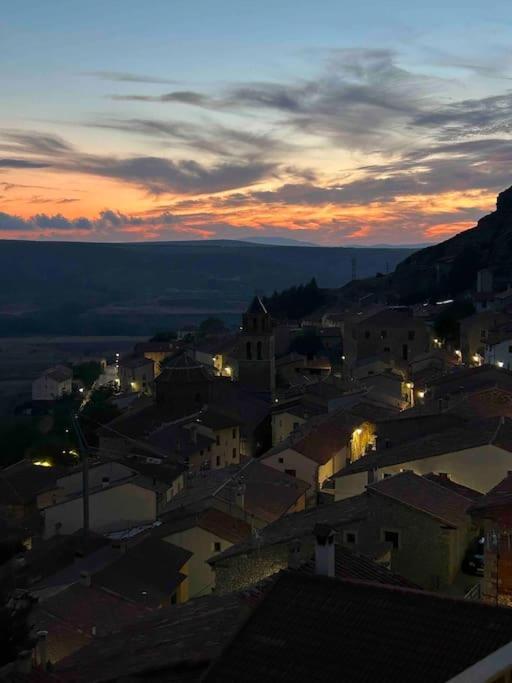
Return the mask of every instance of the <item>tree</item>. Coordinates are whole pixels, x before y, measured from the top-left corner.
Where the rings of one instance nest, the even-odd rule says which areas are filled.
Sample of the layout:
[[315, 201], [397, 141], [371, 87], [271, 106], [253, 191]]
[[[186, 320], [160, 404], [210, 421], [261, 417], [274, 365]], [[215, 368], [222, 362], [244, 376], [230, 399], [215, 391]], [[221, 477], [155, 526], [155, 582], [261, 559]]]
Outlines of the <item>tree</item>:
[[271, 314], [277, 318], [288, 319], [301, 319], [315, 310], [324, 304], [327, 298], [325, 294], [318, 286], [315, 278], [313, 278], [305, 285], [294, 286], [280, 292], [275, 291], [270, 298], [264, 298], [264, 303]]
[[87, 361], [73, 366], [73, 378], [81, 380], [87, 389], [91, 388], [94, 383], [100, 376], [102, 372], [101, 364], [95, 361]]
[[110, 400], [114, 393], [113, 389], [109, 387], [100, 387], [92, 393], [89, 400], [85, 405], [80, 415], [84, 418], [82, 426], [87, 442], [92, 445], [97, 445], [97, 436], [96, 432], [99, 426], [106, 424], [116, 418], [121, 414], [120, 410]]
[[203, 337], [216, 335], [221, 334], [226, 331], [226, 327], [224, 323], [221, 319], [214, 317], [209, 317], [201, 322], [199, 328], [199, 335]]
[[[21, 652], [32, 649], [35, 643], [31, 627], [29, 623], [29, 616], [37, 599], [24, 591], [14, 590], [10, 583], [10, 580], [4, 577], [0, 584], [0, 641], [2, 645], [0, 649], [0, 668], [16, 660]], [[0, 556], [5, 564], [20, 551], [20, 544], [9, 541], [1, 541], [0, 546]]]
[[148, 341], [153, 342], [170, 342], [176, 340], [178, 334], [172, 330], [167, 331], [159, 331]]

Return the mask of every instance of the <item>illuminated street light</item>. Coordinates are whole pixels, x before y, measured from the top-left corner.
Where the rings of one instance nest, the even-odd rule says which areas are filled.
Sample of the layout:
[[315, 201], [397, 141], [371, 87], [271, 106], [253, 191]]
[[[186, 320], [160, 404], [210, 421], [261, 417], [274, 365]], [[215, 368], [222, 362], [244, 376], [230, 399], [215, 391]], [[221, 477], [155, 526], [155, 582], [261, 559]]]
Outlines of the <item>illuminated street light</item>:
[[497, 361], [496, 365], [498, 366], [496, 367], [503, 368], [504, 366], [504, 362], [502, 361]]

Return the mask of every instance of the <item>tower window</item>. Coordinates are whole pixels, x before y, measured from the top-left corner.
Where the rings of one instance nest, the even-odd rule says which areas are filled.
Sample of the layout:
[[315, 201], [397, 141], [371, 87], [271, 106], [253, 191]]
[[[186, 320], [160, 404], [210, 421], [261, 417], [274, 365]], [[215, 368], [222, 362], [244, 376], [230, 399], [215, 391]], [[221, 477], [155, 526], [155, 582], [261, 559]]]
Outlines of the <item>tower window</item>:
[[246, 356], [247, 360], [251, 360], [252, 358], [252, 353], [251, 342], [248, 341], [246, 344]]
[[257, 343], [257, 358], [258, 360], [262, 360], [262, 343], [263, 342], [259, 341]]
[[259, 319], [255, 318], [253, 320], [253, 329], [256, 330], [258, 329], [258, 320]]

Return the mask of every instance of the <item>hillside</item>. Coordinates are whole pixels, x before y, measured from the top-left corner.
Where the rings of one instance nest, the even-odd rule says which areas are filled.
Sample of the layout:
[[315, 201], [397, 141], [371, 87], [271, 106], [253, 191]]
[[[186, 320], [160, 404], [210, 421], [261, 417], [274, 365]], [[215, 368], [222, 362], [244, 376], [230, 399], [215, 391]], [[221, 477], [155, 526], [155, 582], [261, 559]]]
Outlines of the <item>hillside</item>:
[[475, 227], [439, 244], [417, 251], [399, 264], [389, 280], [390, 287], [397, 292], [401, 299], [406, 302], [414, 302], [434, 298], [441, 299], [452, 298], [464, 291], [474, 287], [478, 270], [489, 267], [493, 272], [496, 287], [503, 288], [512, 280], [512, 187], [498, 194], [496, 210], [478, 221]]
[[194, 242], [140, 243], [93, 243], [2, 241], [0, 249], [0, 335], [67, 334], [149, 334], [155, 330], [197, 321], [211, 314], [221, 315], [229, 324], [237, 322], [241, 311], [255, 291], [267, 294], [316, 278], [320, 287], [339, 287], [350, 280], [353, 256], [357, 261], [357, 277], [367, 277], [394, 269], [397, 264], [412, 253], [411, 249], [373, 248], [329, 248], [302, 246], [276, 246], [224, 240]]

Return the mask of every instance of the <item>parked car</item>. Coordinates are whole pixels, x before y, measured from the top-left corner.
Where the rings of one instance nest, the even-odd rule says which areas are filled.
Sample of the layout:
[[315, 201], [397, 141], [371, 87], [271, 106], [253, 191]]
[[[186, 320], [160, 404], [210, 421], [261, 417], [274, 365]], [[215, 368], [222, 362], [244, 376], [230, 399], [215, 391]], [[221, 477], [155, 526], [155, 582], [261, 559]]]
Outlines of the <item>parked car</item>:
[[484, 551], [485, 537], [478, 537], [472, 541], [466, 552], [462, 565], [462, 571], [468, 574], [482, 576], [484, 572]]

